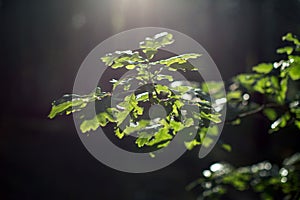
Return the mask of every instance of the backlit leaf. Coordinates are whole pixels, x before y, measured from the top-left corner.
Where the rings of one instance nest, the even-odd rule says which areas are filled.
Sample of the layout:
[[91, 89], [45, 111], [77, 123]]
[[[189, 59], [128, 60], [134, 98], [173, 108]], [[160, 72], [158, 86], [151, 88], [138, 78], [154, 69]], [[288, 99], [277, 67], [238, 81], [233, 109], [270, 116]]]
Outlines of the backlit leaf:
[[85, 133], [92, 130], [95, 131], [100, 125], [98, 121], [97, 116], [93, 117], [92, 119], [86, 120], [83, 121], [80, 126], [80, 131], [81, 129], [82, 133]]
[[294, 48], [290, 46], [288, 46], [281, 48], [277, 49], [277, 51], [276, 52], [280, 54], [281, 54], [285, 53], [289, 55], [293, 52]]
[[186, 148], [189, 150], [193, 149], [194, 147], [199, 145], [202, 143], [200, 142], [195, 139], [193, 140], [188, 142], [184, 142]]
[[153, 37], [146, 37], [144, 41], [140, 42], [140, 47], [146, 55], [149, 60], [151, 60], [155, 54], [156, 54], [158, 49], [165, 46], [173, 43], [174, 42], [172, 34], [166, 32], [162, 32], [162, 33], [157, 34]]
[[258, 73], [266, 74], [270, 72], [273, 68], [273, 65], [270, 63], [262, 63], [258, 65], [253, 67], [252, 70]]

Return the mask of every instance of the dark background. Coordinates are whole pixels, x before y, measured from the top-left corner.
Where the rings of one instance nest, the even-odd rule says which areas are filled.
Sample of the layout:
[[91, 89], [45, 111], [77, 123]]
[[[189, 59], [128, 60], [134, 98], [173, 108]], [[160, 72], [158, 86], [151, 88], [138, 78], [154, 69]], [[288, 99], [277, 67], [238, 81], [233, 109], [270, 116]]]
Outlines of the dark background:
[[[220, 139], [233, 145], [233, 153], [227, 153], [217, 146], [206, 158], [201, 160], [197, 158], [197, 150], [187, 153], [173, 164], [161, 170], [145, 174], [128, 174], [116, 171], [105, 166], [93, 158], [83, 146], [77, 134], [71, 117], [59, 117], [54, 120], [47, 119], [52, 101], [63, 94], [72, 92], [73, 81], [82, 61], [92, 49], [102, 41], [114, 34], [136, 27], [155, 26], [173, 29], [188, 35], [202, 44], [214, 60], [225, 80], [239, 73], [249, 71], [251, 66], [263, 61], [272, 61], [279, 58], [275, 53], [275, 49], [281, 46], [281, 36], [289, 32], [300, 35], [300, 0], [294, 0], [183, 0], [72, 0], [18, 0], [0, 0], [0, 64], [1, 68], [0, 149], [0, 199], [128, 199], [132, 200], [169, 199], [194, 199], [198, 191], [186, 192], [185, 186], [200, 176], [202, 171], [214, 162], [222, 160], [233, 162], [237, 166], [250, 164], [267, 159], [276, 162], [298, 150], [296, 132], [288, 131], [285, 135], [279, 134], [267, 135], [268, 126], [260, 117], [248, 119], [241, 127], [225, 127]], [[255, 195], [247, 193], [233, 193], [228, 199], [258, 199]]]

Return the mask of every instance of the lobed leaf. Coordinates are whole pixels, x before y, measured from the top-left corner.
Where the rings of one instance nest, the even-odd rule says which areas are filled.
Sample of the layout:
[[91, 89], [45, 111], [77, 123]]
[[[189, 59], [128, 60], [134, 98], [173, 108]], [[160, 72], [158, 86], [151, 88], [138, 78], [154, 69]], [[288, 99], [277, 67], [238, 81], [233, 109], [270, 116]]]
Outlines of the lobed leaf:
[[111, 67], [114, 69], [120, 68], [125, 66], [128, 69], [133, 69], [140, 63], [142, 63], [146, 61], [141, 57], [137, 51], [133, 52], [130, 50], [126, 50], [128, 51], [117, 51], [113, 53], [109, 53], [107, 54], [103, 57], [101, 59], [105, 64], [106, 65]]
[[157, 52], [158, 49], [165, 46], [173, 43], [174, 42], [172, 34], [166, 32], [162, 32], [162, 33], [157, 34], [153, 37], [146, 37], [144, 41], [140, 42], [140, 47], [146, 55], [149, 61], [150, 60], [151, 60]]
[[177, 56], [172, 57], [170, 58], [158, 61], [159, 64], [165, 65], [171, 68], [168, 69], [172, 71], [174, 71], [175, 69], [175, 71], [179, 69], [183, 71], [193, 71], [198, 70], [198, 68], [193, 66], [193, 65], [188, 62], [189, 59], [195, 59], [201, 56], [201, 54], [189, 53], [191, 54], [184, 54]]

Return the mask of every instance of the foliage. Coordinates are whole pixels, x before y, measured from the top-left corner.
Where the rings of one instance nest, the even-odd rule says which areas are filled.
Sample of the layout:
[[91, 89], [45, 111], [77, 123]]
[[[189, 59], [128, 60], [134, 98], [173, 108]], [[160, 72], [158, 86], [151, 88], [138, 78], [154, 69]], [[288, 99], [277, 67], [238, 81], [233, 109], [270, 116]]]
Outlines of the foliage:
[[[163, 32], [152, 37], [148, 37], [140, 43], [139, 47], [142, 51], [134, 51], [128, 50], [109, 53], [102, 57], [101, 59], [104, 64], [112, 69], [125, 68], [134, 73], [118, 80], [110, 80], [113, 85], [113, 90], [120, 89], [122, 93], [113, 95], [113, 91], [103, 92], [100, 88], [88, 95], [81, 96], [77, 95], [65, 95], [59, 100], [54, 102], [49, 117], [52, 118], [60, 114], [80, 111], [86, 107], [90, 102], [102, 102], [108, 99], [118, 101], [117, 105], [103, 109], [94, 116], [84, 117], [82, 122], [80, 128], [83, 133], [105, 126], [109, 123], [114, 124], [114, 130], [115, 134], [119, 139], [134, 134], [138, 136], [135, 142], [138, 147], [151, 146], [158, 148], [166, 147], [176, 134], [180, 132], [189, 132], [191, 128], [198, 133], [196, 138], [191, 138], [184, 142], [188, 150], [201, 144], [207, 146], [211, 144], [212, 139], [205, 136], [209, 126], [213, 126], [209, 134], [218, 134], [215, 125], [221, 122], [220, 115], [213, 107], [208, 94], [200, 89], [192, 85], [185, 85], [181, 82], [175, 86], [170, 83], [174, 82], [172, 73], [175, 71], [185, 72], [199, 70], [188, 61], [192, 59], [200, 58], [201, 54], [189, 53], [175, 56], [160, 60], [154, 59], [160, 48], [174, 43], [173, 35], [169, 33]], [[166, 116], [156, 116], [152, 118], [148, 116], [149, 108], [153, 105], [160, 105], [166, 110]], [[139, 88], [133, 91], [133, 86], [139, 86]], [[167, 84], [161, 84], [162, 81]]]
[[227, 163], [215, 163], [210, 166], [210, 169], [203, 171], [203, 178], [199, 179], [187, 186], [187, 189], [190, 190], [199, 185], [200, 185], [203, 191], [201, 195], [201, 199], [220, 199], [220, 197], [226, 193], [230, 186], [239, 191], [244, 191], [251, 190], [259, 193], [262, 199], [270, 200], [274, 199], [274, 194], [281, 195], [281, 197], [287, 200], [290, 199], [296, 199], [300, 198], [300, 153], [298, 153], [284, 160], [281, 166], [273, 165], [269, 162], [265, 161], [260, 163], [249, 166], [236, 168]]
[[[166, 147], [176, 134], [186, 129], [193, 128], [198, 132], [197, 136], [185, 142], [186, 149], [191, 149], [199, 145], [210, 146], [212, 142], [211, 136], [218, 134], [217, 124], [221, 122], [220, 115], [222, 108], [222, 102], [227, 104], [228, 114], [227, 114], [226, 124], [237, 125], [242, 122], [242, 118], [258, 113], [263, 113], [266, 119], [270, 121], [270, 134], [291, 125], [300, 129], [300, 109], [299, 105], [300, 97], [299, 87], [300, 71], [300, 41], [290, 33], [283, 37], [283, 40], [291, 43], [291, 45], [278, 49], [277, 53], [285, 55], [285, 59], [272, 63], [262, 63], [252, 68], [252, 72], [238, 75], [232, 79], [229, 85], [225, 103], [222, 97], [222, 83], [214, 82], [203, 83], [200, 87], [181, 84], [174, 86], [172, 72], [177, 71], [184, 72], [198, 70], [188, 60], [197, 59], [202, 55], [192, 53], [177, 55], [166, 59], [154, 60], [160, 48], [173, 43], [175, 41], [170, 33], [163, 33], [147, 38], [139, 44], [140, 51], [117, 51], [113, 53], [109, 53], [101, 58], [102, 62], [113, 69], [125, 68], [135, 73], [118, 80], [112, 79], [113, 90], [120, 88], [122, 93], [114, 96], [112, 91], [103, 91], [99, 88], [87, 95], [66, 95], [53, 103], [49, 118], [53, 118], [58, 115], [79, 112], [86, 108], [89, 103], [110, 101], [115, 98], [119, 102], [113, 107], [102, 107], [95, 116], [84, 117], [80, 127], [83, 133], [106, 126], [110, 123], [114, 125], [115, 135], [120, 139], [135, 133], [138, 137], [135, 142], [138, 147], [150, 146], [158, 148]], [[227, 163], [215, 163], [207, 170], [203, 171], [204, 177], [189, 185], [187, 189], [192, 189], [198, 185], [202, 187], [200, 198], [205, 199], [217, 199], [226, 193], [228, 186], [232, 186], [238, 190], [243, 191], [251, 189], [260, 193], [263, 199], [272, 199], [273, 192], [278, 191], [282, 193], [286, 199], [299, 199], [300, 184], [299, 165], [300, 155], [296, 154], [290, 158], [285, 160], [281, 167], [266, 161], [255, 165], [237, 168]], [[153, 105], [159, 105], [165, 108], [166, 112], [165, 116], [158, 115], [153, 118], [148, 116], [149, 108]], [[222, 147], [227, 151], [231, 151], [231, 146], [223, 143]], [[210, 93], [213, 99], [208, 94], [208, 88], [214, 88]], [[139, 85], [138, 89], [133, 91], [133, 85]], [[168, 84], [159, 84], [163, 80]], [[194, 110], [190, 113], [184, 112], [187, 110]], [[210, 133], [206, 132], [211, 125]], [[199, 122], [195, 125], [195, 118]]]
[[[227, 121], [229, 124], [236, 125], [241, 123], [242, 118], [259, 113], [263, 113], [270, 122], [270, 133], [280, 130], [289, 125], [294, 126], [300, 130], [300, 109], [299, 105], [300, 97], [299, 85], [300, 73], [300, 58], [299, 54], [300, 50], [300, 41], [290, 33], [285, 36], [281, 39], [292, 42], [292, 45], [278, 49], [277, 53], [286, 55], [286, 59], [271, 63], [263, 63], [253, 67], [253, 72], [239, 75], [233, 78], [232, 82], [229, 87], [227, 95], [228, 110]], [[232, 187], [240, 191], [252, 190], [259, 193], [262, 199], [270, 200], [275, 199], [274, 194], [282, 194], [281, 199], [300, 199], [300, 154], [298, 153], [286, 159], [280, 167], [267, 161], [250, 166], [236, 168], [227, 163], [216, 163], [210, 166], [210, 170], [203, 170], [203, 177], [190, 184], [187, 188], [190, 190], [200, 185], [201, 189], [200, 199], [219, 199], [226, 194], [227, 190]]]
[[[271, 121], [270, 129], [270, 133], [274, 132], [292, 123], [300, 129], [300, 106], [299, 108], [300, 94], [299, 88], [300, 70], [299, 41], [290, 34], [288, 34], [282, 38], [285, 40], [292, 41], [295, 46], [289, 46], [289, 48], [284, 47], [277, 50], [280, 54], [286, 53], [287, 59], [272, 63], [263, 63], [253, 67], [253, 73], [241, 74], [233, 78], [233, 82], [229, 87], [227, 95], [230, 118], [227, 120], [238, 124], [237, 121], [240, 121], [240, 118], [256, 113], [261, 112]], [[258, 98], [251, 98], [256, 95], [259, 95], [261, 101], [257, 101]]]

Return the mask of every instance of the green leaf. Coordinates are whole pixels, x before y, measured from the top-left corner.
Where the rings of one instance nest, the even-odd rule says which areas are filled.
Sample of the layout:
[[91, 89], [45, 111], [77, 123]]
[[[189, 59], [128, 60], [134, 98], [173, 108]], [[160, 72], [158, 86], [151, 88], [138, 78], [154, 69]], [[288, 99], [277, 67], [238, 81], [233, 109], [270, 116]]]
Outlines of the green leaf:
[[233, 99], [241, 100], [242, 92], [238, 90], [236, 91], [229, 91], [226, 96], [228, 101], [235, 100]]
[[116, 114], [116, 118], [117, 126], [120, 126], [128, 116], [130, 114], [131, 110], [127, 110], [129, 109], [122, 111], [121, 111]]
[[72, 107], [72, 103], [71, 101], [67, 101], [69, 102], [65, 102], [57, 105], [52, 105], [52, 107], [49, 115], [47, 116], [51, 119], [52, 119], [57, 115], [63, 112]]
[[202, 88], [203, 92], [207, 93], [211, 93], [213, 94], [217, 93], [224, 88], [224, 83], [220, 82], [213, 81], [209, 81], [207, 82], [206, 82], [202, 84]]
[[137, 94], [136, 96], [136, 100], [139, 101], [145, 102], [146, 101], [149, 99], [149, 93], [147, 92], [143, 92], [145, 93]]
[[113, 90], [115, 90], [118, 86], [122, 85], [120, 86], [128, 87], [130, 88], [131, 84], [130, 85], [131, 81], [132, 81], [136, 78], [134, 77], [126, 77], [119, 80], [113, 79], [109, 82], [113, 83]]
[[130, 124], [130, 126], [127, 126], [124, 130], [123, 132], [127, 135], [131, 134], [135, 132], [143, 130], [145, 127], [149, 125], [150, 121], [148, 120], [141, 120], [139, 121], [135, 124]]
[[97, 115], [97, 119], [100, 125], [102, 126], [106, 126], [108, 122], [115, 122], [114, 116], [112, 114], [109, 110], [106, 112], [102, 112], [98, 114]]
[[299, 80], [300, 78], [300, 63], [296, 64], [295, 64], [291, 66], [288, 72], [288, 73], [292, 80]]
[[163, 143], [157, 145], [157, 148], [163, 148], [168, 146], [170, 142], [171, 141], [167, 141]]
[[155, 84], [155, 90], [159, 93], [171, 94], [171, 92], [168, 86], [164, 86], [164, 85], [157, 84], [156, 86]]
[[255, 85], [253, 86], [253, 90], [259, 92], [259, 93], [264, 94], [266, 93], [266, 88], [269, 83], [268, 83], [269, 81], [267, 77], [263, 78], [261, 78], [257, 80]]
[[80, 128], [80, 130], [83, 132], [81, 133], [85, 133], [92, 130], [95, 131], [100, 125], [98, 121], [97, 116], [93, 117], [93, 118], [89, 120], [85, 120], [81, 123]]
[[213, 136], [217, 136], [219, 132], [218, 126], [211, 126], [208, 130], [207, 134]]
[[149, 146], [152, 146], [156, 144], [160, 143], [164, 141], [169, 140], [173, 138], [169, 133], [169, 129], [166, 127], [162, 127], [164, 128], [159, 129], [157, 133], [155, 133], [154, 137], [151, 141], [147, 142], [148, 147]]
[[87, 104], [88, 103], [96, 100], [100, 100], [105, 97], [109, 95], [100, 91], [102, 90], [98, 86], [94, 91], [87, 95], [83, 95], [69, 94], [64, 95], [59, 99], [53, 102], [51, 110], [48, 116], [51, 119], [60, 114], [66, 113], [67, 114], [82, 110]]
[[230, 152], [232, 151], [232, 149], [231, 145], [227, 144], [222, 144], [222, 148], [227, 151]]
[[209, 137], [205, 137], [203, 141], [202, 140], [202, 145], [207, 148], [212, 144], [214, 140], [213, 139]]
[[291, 117], [289, 112], [286, 112], [286, 113], [279, 117], [276, 121], [271, 124], [271, 131], [270, 131], [271, 133], [275, 131], [278, 131], [280, 127], [281, 128], [284, 128], [287, 124]]
[[115, 135], [120, 139], [122, 139], [123, 138], [125, 134], [123, 132], [122, 133], [118, 127], [116, 130], [115, 128]]
[[272, 68], [273, 70], [273, 65], [270, 63], [262, 63], [258, 65], [253, 67], [252, 70], [258, 73], [266, 74], [270, 72], [271, 72]]
[[252, 89], [252, 85], [256, 82], [257, 79], [261, 78], [261, 75], [259, 74], [241, 74], [237, 76], [234, 79], [242, 85], [248, 89]]
[[285, 99], [286, 99], [286, 95], [288, 87], [288, 80], [289, 79], [286, 78], [282, 79], [280, 83], [281, 89], [279, 93], [279, 96], [277, 98], [279, 102], [280, 103], [284, 103]]
[[184, 121], [184, 125], [185, 127], [189, 127], [193, 125], [194, 125], [194, 121], [193, 118], [188, 118]]
[[192, 86], [188, 86], [180, 85], [181, 86], [172, 87], [172, 91], [173, 90], [177, 92], [182, 94], [183, 95], [194, 88], [190, 87]]
[[130, 64], [128, 65], [126, 65], [126, 69], [131, 70], [135, 68], [136, 66], [137, 65]]
[[241, 119], [239, 118], [236, 119], [229, 124], [235, 125], [239, 125], [241, 123]]
[[145, 62], [145, 60], [140, 56], [138, 52], [133, 52], [130, 50], [126, 50], [128, 51], [116, 51], [115, 53], [111, 53], [107, 54], [103, 57], [101, 59], [107, 66], [111, 66], [114, 69], [120, 68], [126, 66], [127, 69], [131, 69], [135, 68], [135, 65], [139, 63]]
[[139, 106], [138, 107], [138, 102], [134, 93], [125, 97], [123, 102], [119, 103], [117, 107], [119, 108], [116, 113], [116, 118], [117, 126], [120, 126], [130, 113], [132, 113], [134, 117], [137, 117], [137, 115], [142, 115], [143, 113], [143, 108]]
[[170, 122], [170, 126], [174, 131], [175, 133], [183, 129], [184, 128], [185, 128], [184, 124], [183, 123], [172, 120]]
[[219, 113], [214, 113], [216, 114], [212, 113], [206, 113], [202, 111], [201, 110], [198, 116], [197, 114], [195, 115], [200, 117], [200, 119], [202, 118], [210, 120], [215, 123], [219, 123], [221, 122], [220, 115]]
[[194, 59], [197, 58], [201, 56], [201, 54], [196, 54], [192, 53], [190, 54], [184, 54], [177, 56], [172, 57], [164, 60], [160, 60], [159, 63], [167, 66], [173, 69], [172, 70], [172, 71], [180, 69], [180, 70], [185, 71], [193, 71], [198, 70], [198, 68], [193, 66], [186, 60], [190, 59]]
[[288, 41], [292, 42], [296, 45], [300, 45], [300, 43], [298, 39], [290, 33], [287, 33], [286, 35], [282, 37], [283, 42], [284, 41]]
[[157, 81], [158, 79], [159, 81], [165, 79], [171, 82], [173, 81], [173, 77], [170, 75], [159, 74], [155, 77], [157, 77]]
[[277, 51], [276, 52], [280, 54], [286, 53], [286, 54], [290, 55], [293, 51], [294, 50], [293, 47], [289, 46], [288, 46], [281, 48], [277, 49]]
[[157, 34], [151, 38], [149, 37], [145, 38], [145, 40], [141, 42], [140, 43], [140, 47], [146, 55], [149, 61], [150, 60], [151, 60], [157, 52], [157, 49], [173, 43], [174, 42], [172, 34], [165, 32], [164, 32]]
[[148, 143], [153, 136], [153, 135], [146, 132], [142, 132], [140, 133], [139, 133], [138, 137], [135, 142], [138, 146], [138, 147], [142, 147]]
[[186, 148], [189, 150], [193, 149], [194, 147], [200, 145], [201, 143], [195, 139], [193, 140], [188, 142], [184, 142]]
[[263, 111], [264, 115], [270, 120], [273, 121], [277, 118], [277, 114], [275, 110], [271, 108], [265, 108]]

